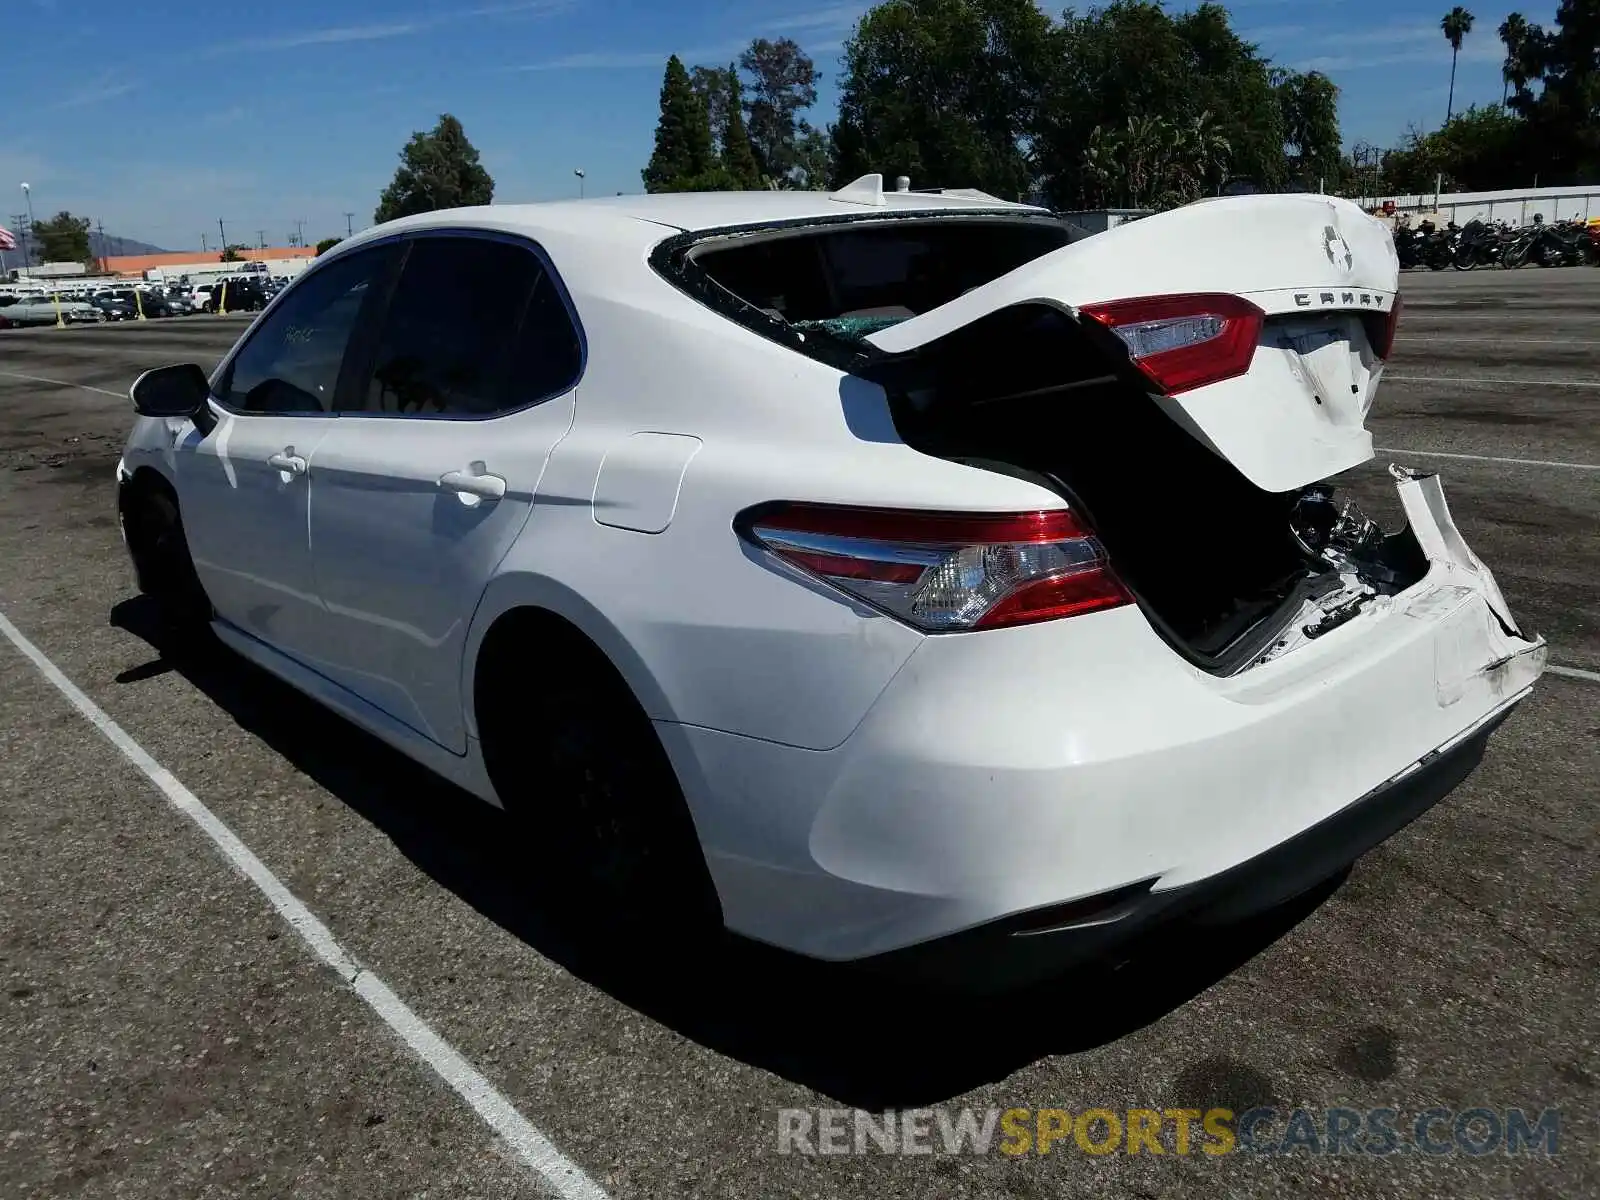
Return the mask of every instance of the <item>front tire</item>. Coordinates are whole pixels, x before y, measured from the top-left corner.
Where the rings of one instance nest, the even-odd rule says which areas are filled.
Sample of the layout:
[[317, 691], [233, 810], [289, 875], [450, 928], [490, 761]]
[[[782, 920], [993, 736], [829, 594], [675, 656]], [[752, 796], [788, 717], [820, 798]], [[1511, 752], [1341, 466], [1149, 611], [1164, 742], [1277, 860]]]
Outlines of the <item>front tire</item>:
[[145, 483], [137, 480], [124, 486], [120, 515], [124, 537], [133, 563], [138, 589], [157, 603], [168, 623], [177, 626], [205, 625], [212, 617], [212, 608], [190, 554], [176, 498], [164, 484]]

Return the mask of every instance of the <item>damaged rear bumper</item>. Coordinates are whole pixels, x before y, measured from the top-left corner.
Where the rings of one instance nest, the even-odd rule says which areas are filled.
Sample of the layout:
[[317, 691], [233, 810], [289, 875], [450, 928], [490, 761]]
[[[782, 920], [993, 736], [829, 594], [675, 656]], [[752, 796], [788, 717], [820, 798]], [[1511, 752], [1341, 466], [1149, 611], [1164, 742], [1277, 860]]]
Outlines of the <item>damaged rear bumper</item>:
[[1349, 620], [1275, 659], [1223, 678], [1182, 660], [1132, 606], [1057, 622], [923, 640], [848, 740], [832, 751], [806, 751], [710, 730], [679, 727], [662, 732], [702, 826], [730, 832], [705, 848], [730, 929], [819, 958], [924, 965], [952, 949], [955, 974], [971, 974], [970, 946], [997, 982], [1018, 978], [999, 961], [1016, 953], [1024, 977], [1127, 938], [1160, 918], [1207, 904], [1220, 913], [1273, 903], [1326, 878], [1442, 798], [1473, 769], [1490, 731], [1531, 688], [1545, 666], [1546, 643], [1519, 630], [1489, 570], [1465, 547], [1435, 478], [1397, 470], [1397, 487], [1428, 568], [1419, 581], [1395, 595], [1376, 596]]
[[859, 967], [967, 992], [991, 993], [1039, 982], [1099, 956], [1122, 949], [1166, 925], [1186, 921], [1202, 924], [1239, 920], [1265, 912], [1319, 886], [1433, 807], [1468, 777], [1482, 759], [1489, 737], [1519, 700], [1512, 700], [1436, 751], [1335, 814], [1246, 861], [1192, 883], [1155, 891], [1154, 879], [1074, 902], [1058, 914], [1045, 908], [863, 960]]

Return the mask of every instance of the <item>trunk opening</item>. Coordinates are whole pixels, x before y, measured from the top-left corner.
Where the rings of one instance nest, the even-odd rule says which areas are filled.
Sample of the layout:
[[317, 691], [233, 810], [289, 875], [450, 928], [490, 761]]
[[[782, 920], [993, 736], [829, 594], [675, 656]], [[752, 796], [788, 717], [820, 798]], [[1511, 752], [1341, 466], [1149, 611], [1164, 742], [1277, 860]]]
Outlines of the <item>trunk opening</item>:
[[1301, 633], [1314, 638], [1353, 616], [1373, 595], [1394, 594], [1422, 577], [1428, 563], [1408, 530], [1386, 537], [1357, 513], [1343, 511], [1326, 484], [1279, 494], [1262, 490], [1165, 412], [1118, 348], [1052, 305], [1024, 304], [995, 312], [911, 353], [874, 364], [859, 372], [886, 387], [898, 431], [910, 446], [928, 454], [1035, 479], [1056, 491], [1082, 512], [1105, 546], [1112, 564], [1158, 632], [1190, 661], [1215, 674], [1230, 674], [1270, 655], [1291, 616], [1314, 614]]

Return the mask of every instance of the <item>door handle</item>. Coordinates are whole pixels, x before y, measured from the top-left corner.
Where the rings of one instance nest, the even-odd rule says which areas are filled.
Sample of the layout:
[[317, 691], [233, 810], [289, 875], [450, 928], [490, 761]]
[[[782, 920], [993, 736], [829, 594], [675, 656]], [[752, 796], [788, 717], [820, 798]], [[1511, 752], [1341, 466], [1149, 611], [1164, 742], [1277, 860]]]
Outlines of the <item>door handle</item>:
[[307, 468], [307, 463], [304, 458], [295, 454], [292, 446], [286, 447], [284, 451], [273, 454], [267, 460], [269, 465], [283, 472], [293, 475], [299, 475], [304, 474]]
[[497, 500], [505, 496], [508, 484], [504, 478], [487, 472], [482, 462], [474, 462], [465, 470], [451, 471], [440, 477], [437, 484], [444, 490], [455, 492], [466, 503], [482, 500]]

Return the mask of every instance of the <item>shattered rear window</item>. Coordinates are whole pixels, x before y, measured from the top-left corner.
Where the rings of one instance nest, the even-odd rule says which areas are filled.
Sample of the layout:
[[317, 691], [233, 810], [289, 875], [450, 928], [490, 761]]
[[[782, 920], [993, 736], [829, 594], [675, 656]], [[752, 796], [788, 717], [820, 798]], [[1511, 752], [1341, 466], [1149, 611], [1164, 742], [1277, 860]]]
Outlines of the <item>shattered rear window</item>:
[[909, 319], [901, 316], [879, 316], [875, 317], [841, 317], [828, 319], [795, 321], [790, 323], [792, 328], [805, 332], [821, 332], [848, 342], [858, 343], [875, 333]]

